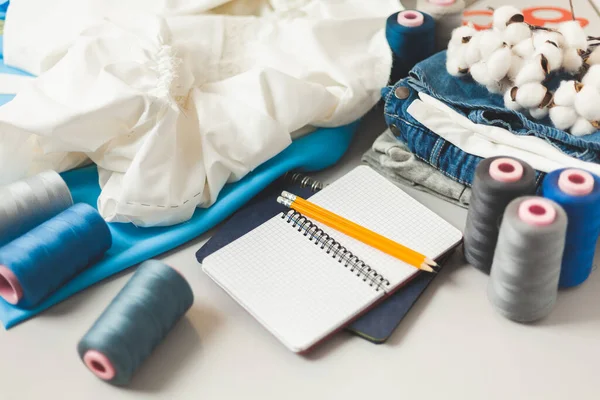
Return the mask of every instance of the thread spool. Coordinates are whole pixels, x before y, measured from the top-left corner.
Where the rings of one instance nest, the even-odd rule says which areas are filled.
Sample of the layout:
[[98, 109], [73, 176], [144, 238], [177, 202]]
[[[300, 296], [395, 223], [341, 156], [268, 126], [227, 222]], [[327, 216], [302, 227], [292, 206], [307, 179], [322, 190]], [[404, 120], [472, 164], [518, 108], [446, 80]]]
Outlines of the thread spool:
[[451, 38], [452, 31], [463, 24], [463, 14], [466, 8], [466, 4], [464, 0], [417, 0], [417, 9], [432, 16], [436, 23], [435, 36], [435, 51], [446, 49]]
[[406, 10], [391, 15], [386, 22], [386, 36], [389, 46], [393, 53], [393, 63], [390, 81], [394, 83], [401, 78], [407, 76], [408, 72], [419, 62], [433, 55], [435, 51], [435, 23], [432, 17], [426, 14], [412, 10]]
[[134, 373], [143, 362], [191, 306], [194, 300], [192, 290], [183, 276], [172, 268], [156, 260], [150, 260], [141, 264], [131, 278], [100, 316], [79, 343], [77, 349], [80, 357], [89, 370], [99, 378], [114, 385], [125, 385], [129, 383]]
[[489, 273], [492, 263], [495, 250], [502, 216], [507, 205], [516, 198], [526, 195], [531, 195], [535, 193], [535, 172], [533, 168], [523, 161], [509, 157], [493, 157], [481, 161], [476, 169], [472, 189], [471, 201], [468, 212], [464, 236], [464, 252], [466, 260], [476, 268], [484, 272]]
[[59, 174], [53, 171], [45, 171], [41, 173], [13, 183], [0, 188], [0, 247], [27, 232], [73, 205], [73, 201], [69, 190], [66, 184]]
[[592, 270], [596, 245], [600, 232], [600, 178], [585, 171], [577, 169], [560, 169], [550, 173], [545, 177], [542, 187], [544, 197], [551, 199], [563, 207], [568, 217], [568, 223], [565, 246], [565, 251], [563, 257], [559, 286], [564, 288], [576, 286], [584, 282], [589, 276]]
[[9, 243], [0, 249], [0, 297], [11, 304], [26, 308], [35, 306], [64, 283], [88, 266], [99, 259], [110, 248], [112, 241], [110, 230], [100, 214], [91, 206], [81, 203], [73, 206]]
[[523, 197], [514, 200], [506, 207], [495, 253], [488, 286], [488, 298], [498, 312], [509, 319], [519, 322], [532, 322], [548, 315], [556, 302], [562, 257], [564, 248], [567, 225], [567, 215], [560, 205], [548, 199], [537, 197]]

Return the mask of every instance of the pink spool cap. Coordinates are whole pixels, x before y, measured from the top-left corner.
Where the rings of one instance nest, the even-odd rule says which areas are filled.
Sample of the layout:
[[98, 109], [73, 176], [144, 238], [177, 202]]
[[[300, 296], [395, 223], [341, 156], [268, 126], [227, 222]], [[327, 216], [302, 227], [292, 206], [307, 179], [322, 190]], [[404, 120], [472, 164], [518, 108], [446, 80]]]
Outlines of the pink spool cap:
[[423, 25], [424, 21], [424, 17], [423, 14], [417, 11], [410, 10], [406, 10], [399, 13], [397, 17], [397, 22], [401, 25], [407, 27], [417, 27]]
[[560, 174], [558, 184], [560, 190], [567, 194], [574, 196], [584, 196], [590, 194], [594, 188], [594, 179], [592, 175], [586, 171], [575, 169], [567, 169]]
[[537, 226], [546, 226], [552, 224], [556, 218], [556, 210], [551, 202], [543, 198], [531, 198], [521, 203], [518, 210], [518, 215], [521, 220], [529, 224]]
[[23, 296], [23, 292], [22, 287], [18, 279], [13, 272], [4, 265], [0, 265], [0, 296], [6, 301], [11, 304], [15, 305], [21, 300]]
[[456, 4], [456, 0], [428, 0], [429, 3], [441, 6], [449, 6], [454, 4], [455, 2]]
[[83, 360], [85, 364], [91, 372], [101, 379], [105, 380], [109, 380], [113, 379], [116, 373], [114, 367], [111, 362], [104, 354], [99, 352], [95, 350], [88, 350], [84, 355]]
[[517, 161], [513, 159], [507, 158], [500, 158], [495, 160], [490, 164], [489, 171], [490, 176], [496, 181], [510, 183], [518, 181], [523, 177], [524, 170], [522, 165]]

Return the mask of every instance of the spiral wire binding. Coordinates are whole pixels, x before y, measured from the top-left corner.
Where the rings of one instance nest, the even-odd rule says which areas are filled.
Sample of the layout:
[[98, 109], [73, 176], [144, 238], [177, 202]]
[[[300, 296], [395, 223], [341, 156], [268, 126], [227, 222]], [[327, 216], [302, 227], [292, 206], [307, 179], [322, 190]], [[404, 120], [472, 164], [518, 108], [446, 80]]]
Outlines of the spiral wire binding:
[[284, 176], [284, 180], [292, 184], [299, 184], [302, 188], [309, 187], [312, 192], [316, 192], [322, 190], [325, 186], [323, 183], [301, 173], [287, 172]]
[[282, 212], [281, 217], [285, 220], [300, 232], [312, 242], [314, 240], [315, 245], [320, 245], [321, 250], [326, 250], [326, 254], [331, 254], [340, 264], [343, 263], [346, 268], [350, 267], [350, 272], [356, 272], [356, 277], [362, 277], [364, 282], [369, 282], [369, 286], [374, 287], [376, 291], [382, 290], [385, 291], [385, 287], [391, 283], [375, 270], [361, 260], [306, 217], [297, 211], [291, 210], [286, 214]]

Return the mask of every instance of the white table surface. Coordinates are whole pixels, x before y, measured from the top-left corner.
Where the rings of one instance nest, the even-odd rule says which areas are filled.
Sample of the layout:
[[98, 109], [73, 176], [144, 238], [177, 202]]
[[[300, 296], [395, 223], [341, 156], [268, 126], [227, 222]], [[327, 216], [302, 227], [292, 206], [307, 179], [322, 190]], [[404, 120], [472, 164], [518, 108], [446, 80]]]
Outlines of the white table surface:
[[[386, 344], [376, 345], [343, 331], [305, 357], [289, 351], [204, 274], [195, 258], [195, 252], [209, 238], [210, 232], [160, 258], [180, 269], [192, 285], [195, 295], [194, 306], [140, 369], [129, 388], [117, 388], [100, 381], [83, 366], [76, 352], [77, 342], [130, 277], [132, 270], [95, 286], [54, 307], [41, 315], [8, 331], [0, 330], [0, 400], [47, 399], [262, 399], [373, 399], [377, 398], [428, 399], [600, 399], [600, 334], [600, 273], [596, 273], [579, 288], [561, 292], [556, 308], [550, 317], [534, 325], [520, 325], [501, 318], [489, 305], [486, 295], [487, 276], [464, 263], [458, 251], [421, 298]], [[331, 182], [359, 163], [361, 154], [384, 128], [380, 109], [366, 118], [350, 151], [337, 166], [318, 175], [325, 181]], [[406, 189], [411, 194], [459, 228], [463, 229], [466, 211], [424, 193]]]

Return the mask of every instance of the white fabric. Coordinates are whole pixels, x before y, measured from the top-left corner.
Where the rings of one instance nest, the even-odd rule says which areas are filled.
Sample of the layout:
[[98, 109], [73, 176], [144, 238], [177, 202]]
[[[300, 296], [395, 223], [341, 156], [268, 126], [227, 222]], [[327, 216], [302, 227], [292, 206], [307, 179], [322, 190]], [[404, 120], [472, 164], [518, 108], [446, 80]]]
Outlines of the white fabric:
[[35, 172], [42, 166], [62, 170], [81, 164], [86, 156], [98, 165], [102, 190], [98, 204], [101, 214], [110, 222], [131, 222], [143, 226], [168, 225], [188, 220], [196, 206], [206, 207], [213, 204], [225, 183], [237, 180], [288, 146], [294, 133], [314, 127], [342, 126], [357, 119], [376, 103], [390, 72], [391, 56], [383, 31], [386, 17], [400, 7], [395, 0], [364, 1], [360, 0], [231, 1], [221, 0], [53, 0], [17, 0], [11, 3], [7, 17], [4, 47], [6, 63], [40, 76], [0, 110], [0, 169], [10, 169], [10, 179]]
[[15, 94], [28, 84], [32, 82], [34, 78], [29, 76], [16, 75], [12, 74], [0, 73], [0, 94]]
[[430, 130], [467, 153], [484, 158], [506, 155], [518, 158], [530, 164], [534, 169], [544, 172], [549, 172], [560, 168], [571, 167], [584, 169], [596, 174], [600, 174], [600, 165], [579, 160], [565, 154], [542, 138], [516, 135], [500, 127], [477, 124], [453, 110], [442, 102], [424, 93], [419, 93], [420, 100], [414, 100], [407, 110], [410, 115]]

